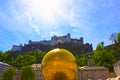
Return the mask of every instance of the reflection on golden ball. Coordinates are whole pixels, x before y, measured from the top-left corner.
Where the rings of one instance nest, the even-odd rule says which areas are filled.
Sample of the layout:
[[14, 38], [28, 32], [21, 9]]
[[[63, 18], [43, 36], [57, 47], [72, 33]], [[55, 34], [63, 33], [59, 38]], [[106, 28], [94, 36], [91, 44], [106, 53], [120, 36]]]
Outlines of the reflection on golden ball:
[[44, 57], [42, 61], [42, 71], [43, 75], [45, 78], [45, 80], [76, 80], [77, 70], [77, 65], [75, 61], [75, 57], [68, 51], [64, 49], [62, 49], [56, 48], [58, 49], [54, 49], [48, 52]]

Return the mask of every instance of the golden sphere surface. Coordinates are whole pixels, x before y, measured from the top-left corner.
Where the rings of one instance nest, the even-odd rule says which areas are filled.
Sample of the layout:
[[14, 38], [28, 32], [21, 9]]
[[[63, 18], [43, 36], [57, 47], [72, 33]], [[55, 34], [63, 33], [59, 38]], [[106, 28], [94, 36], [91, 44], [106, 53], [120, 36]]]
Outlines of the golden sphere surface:
[[54, 49], [48, 52], [44, 57], [42, 61], [41, 67], [42, 65], [42, 71], [43, 75], [45, 78], [45, 80], [76, 80], [77, 70], [77, 65], [75, 59], [75, 57], [68, 51], [64, 49], [62, 49], [56, 48], [58, 49]]

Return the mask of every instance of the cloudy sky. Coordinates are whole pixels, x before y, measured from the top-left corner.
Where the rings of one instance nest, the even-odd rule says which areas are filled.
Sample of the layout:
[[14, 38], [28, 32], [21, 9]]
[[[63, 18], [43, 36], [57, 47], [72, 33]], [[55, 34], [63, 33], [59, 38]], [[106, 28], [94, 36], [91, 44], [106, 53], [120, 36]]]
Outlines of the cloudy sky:
[[70, 32], [72, 38], [78, 38], [82, 36], [83, 37], [85, 42], [92, 43], [94, 48], [95, 48], [98, 43], [102, 41], [104, 41], [106, 46], [112, 44], [109, 38], [112, 33], [115, 33], [120, 32], [120, 0], [0, 0], [0, 49], [1, 51], [5, 51], [11, 49], [13, 45], [17, 45], [21, 44], [28, 43], [28, 40], [38, 41], [46, 39], [46, 40], [50, 40], [51, 36], [55, 35], [62, 36], [60, 35], [65, 35]]

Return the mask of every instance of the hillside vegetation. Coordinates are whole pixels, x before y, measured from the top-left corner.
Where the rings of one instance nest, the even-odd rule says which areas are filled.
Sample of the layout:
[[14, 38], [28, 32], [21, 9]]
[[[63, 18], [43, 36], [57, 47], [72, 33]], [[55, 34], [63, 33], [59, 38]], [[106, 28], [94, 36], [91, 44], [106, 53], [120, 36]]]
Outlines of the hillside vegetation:
[[117, 43], [104, 47], [108, 50], [113, 50], [114, 51], [118, 61], [119, 59], [120, 61], [120, 42], [118, 43]]

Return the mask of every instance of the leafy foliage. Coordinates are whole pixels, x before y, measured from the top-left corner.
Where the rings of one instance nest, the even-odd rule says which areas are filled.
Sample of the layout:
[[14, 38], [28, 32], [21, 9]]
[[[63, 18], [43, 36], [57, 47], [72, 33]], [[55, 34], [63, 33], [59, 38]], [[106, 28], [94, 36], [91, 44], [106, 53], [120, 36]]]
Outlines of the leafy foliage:
[[0, 51], [0, 61], [3, 61], [4, 59], [4, 55], [2, 51]]
[[24, 66], [23, 68], [22, 66], [21, 74], [21, 78], [20, 76], [21, 80], [35, 80], [35, 74], [34, 69], [30, 66]]
[[13, 55], [10, 51], [8, 51], [5, 53], [0, 52], [1, 58], [0, 56], [0, 61], [3, 61], [13, 66], [20, 68], [20, 67], [30, 65], [36, 63], [41, 63], [42, 59], [46, 53], [47, 52], [40, 52], [36, 50], [37, 51], [31, 51], [17, 55]]
[[109, 51], [112, 50], [114, 51], [118, 61], [119, 59], [120, 61], [120, 43], [115, 43], [117, 44], [113, 44], [105, 47], [105, 49]]
[[117, 41], [119, 44], [120, 40], [120, 33], [119, 31], [117, 38]]
[[113, 71], [113, 65], [116, 61], [117, 60], [115, 54], [116, 53], [112, 50], [106, 50], [104, 47], [104, 43], [102, 42], [98, 44], [97, 47], [92, 56], [92, 63], [95, 65], [99, 66], [103, 66], [108, 67], [110, 71]]
[[5, 69], [2, 74], [2, 80], [14, 80], [15, 69], [12, 67], [8, 67], [10, 68]]
[[75, 56], [77, 64], [80, 66], [84, 66], [87, 65], [88, 58], [86, 54], [80, 54]]
[[13, 58], [14, 62], [13, 66], [19, 67], [33, 64], [34, 63], [36, 63], [36, 57], [34, 56], [26, 55], [22, 56], [24, 55], [21, 55], [17, 56], [18, 57], [14, 60]]
[[0, 61], [5, 62], [9, 59], [9, 55], [11, 51], [9, 50], [5, 52], [0, 51]]

